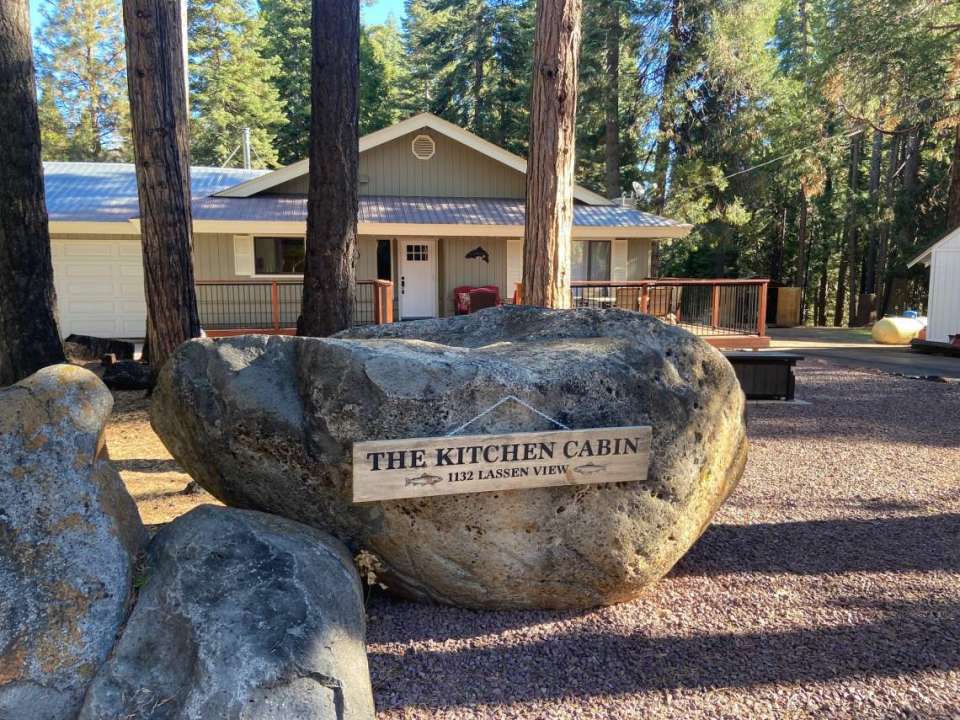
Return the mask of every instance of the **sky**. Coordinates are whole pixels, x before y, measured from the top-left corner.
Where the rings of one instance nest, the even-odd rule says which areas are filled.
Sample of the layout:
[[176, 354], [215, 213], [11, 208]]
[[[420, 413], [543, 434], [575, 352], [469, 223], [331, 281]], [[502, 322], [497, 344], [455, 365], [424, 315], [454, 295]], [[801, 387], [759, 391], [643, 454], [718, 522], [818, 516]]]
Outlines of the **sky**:
[[[369, 25], [383, 23], [391, 12], [399, 20], [403, 17], [404, 11], [404, 0], [371, 0], [373, 1], [361, 8], [362, 22]], [[41, 22], [40, 6], [44, 4], [46, 0], [30, 0], [31, 28], [35, 33]]]

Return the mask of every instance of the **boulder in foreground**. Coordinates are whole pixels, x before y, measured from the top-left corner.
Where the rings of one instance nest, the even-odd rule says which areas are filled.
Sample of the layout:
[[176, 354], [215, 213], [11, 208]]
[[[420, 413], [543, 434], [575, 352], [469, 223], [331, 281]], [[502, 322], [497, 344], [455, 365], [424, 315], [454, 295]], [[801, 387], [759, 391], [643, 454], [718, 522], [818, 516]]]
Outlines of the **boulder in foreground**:
[[145, 583], [116, 648], [90, 688], [79, 719], [136, 718], [143, 720], [292, 720], [303, 717], [321, 720], [372, 720], [374, 712], [364, 641], [365, 621], [360, 582], [351, 559], [340, 543], [316, 530], [282, 518], [254, 512], [204, 505], [175, 520], [158, 533], [148, 548]]
[[113, 405], [112, 395], [94, 374], [77, 366], [55, 364], [0, 392], [0, 715], [1, 719], [61, 720], [75, 716], [89, 682], [107, 656], [126, 617], [136, 558], [146, 536], [137, 511], [114, 468], [102, 455], [102, 433]]
[[[584, 309], [555, 311], [526, 307], [503, 307], [465, 316], [358, 329], [330, 339], [249, 336], [218, 340], [194, 340], [181, 347], [161, 372], [152, 410], [152, 424], [174, 456], [199, 483], [227, 504], [272, 512], [327, 530], [355, 549], [366, 548], [381, 561], [380, 579], [394, 590], [413, 597], [472, 607], [588, 607], [631, 599], [660, 578], [692, 545], [739, 479], [746, 459], [743, 394], [730, 364], [707, 343], [681, 329], [629, 311]], [[517, 490], [359, 504], [352, 504], [352, 444], [360, 440], [442, 436], [509, 395], [514, 395], [571, 428], [649, 425], [653, 430], [649, 475], [630, 482]], [[554, 429], [546, 420], [515, 404], [504, 405], [469, 427], [472, 434]]]

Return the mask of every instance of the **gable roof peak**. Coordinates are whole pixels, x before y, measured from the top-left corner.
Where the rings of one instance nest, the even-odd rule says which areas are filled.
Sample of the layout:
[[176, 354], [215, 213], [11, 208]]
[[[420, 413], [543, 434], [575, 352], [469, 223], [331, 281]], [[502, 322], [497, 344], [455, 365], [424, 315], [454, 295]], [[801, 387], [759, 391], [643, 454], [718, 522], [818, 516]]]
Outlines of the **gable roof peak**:
[[[527, 160], [457, 125], [429, 112], [423, 111], [392, 125], [362, 136], [359, 140], [359, 153], [364, 152], [418, 130], [429, 128], [525, 175], [527, 168]], [[217, 196], [239, 198], [252, 196], [309, 173], [309, 161], [304, 159], [257, 178], [220, 191]], [[574, 199], [590, 205], [611, 205], [610, 200], [579, 185], [574, 185]]]

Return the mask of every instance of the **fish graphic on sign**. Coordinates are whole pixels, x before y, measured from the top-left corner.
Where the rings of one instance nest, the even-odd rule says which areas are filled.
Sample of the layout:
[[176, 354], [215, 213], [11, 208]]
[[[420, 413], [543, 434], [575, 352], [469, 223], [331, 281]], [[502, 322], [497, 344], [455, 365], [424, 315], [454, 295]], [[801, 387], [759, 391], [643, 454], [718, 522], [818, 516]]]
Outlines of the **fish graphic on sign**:
[[416, 477], [410, 478], [406, 478], [404, 484], [405, 487], [411, 486], [418, 487], [433, 486], [442, 481], [441, 477], [424, 473]]
[[584, 475], [590, 475], [605, 471], [607, 466], [593, 463], [588, 463], [586, 464], [577, 466], [573, 468], [574, 472]]

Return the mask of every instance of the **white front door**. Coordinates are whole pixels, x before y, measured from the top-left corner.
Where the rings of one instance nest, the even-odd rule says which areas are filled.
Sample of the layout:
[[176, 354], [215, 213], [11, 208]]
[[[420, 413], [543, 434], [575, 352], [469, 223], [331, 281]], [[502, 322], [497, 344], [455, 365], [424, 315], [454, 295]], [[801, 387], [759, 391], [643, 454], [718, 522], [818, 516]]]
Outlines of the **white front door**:
[[399, 241], [399, 309], [400, 319], [437, 317], [437, 304], [438, 298], [436, 244], [436, 239], [411, 239]]

